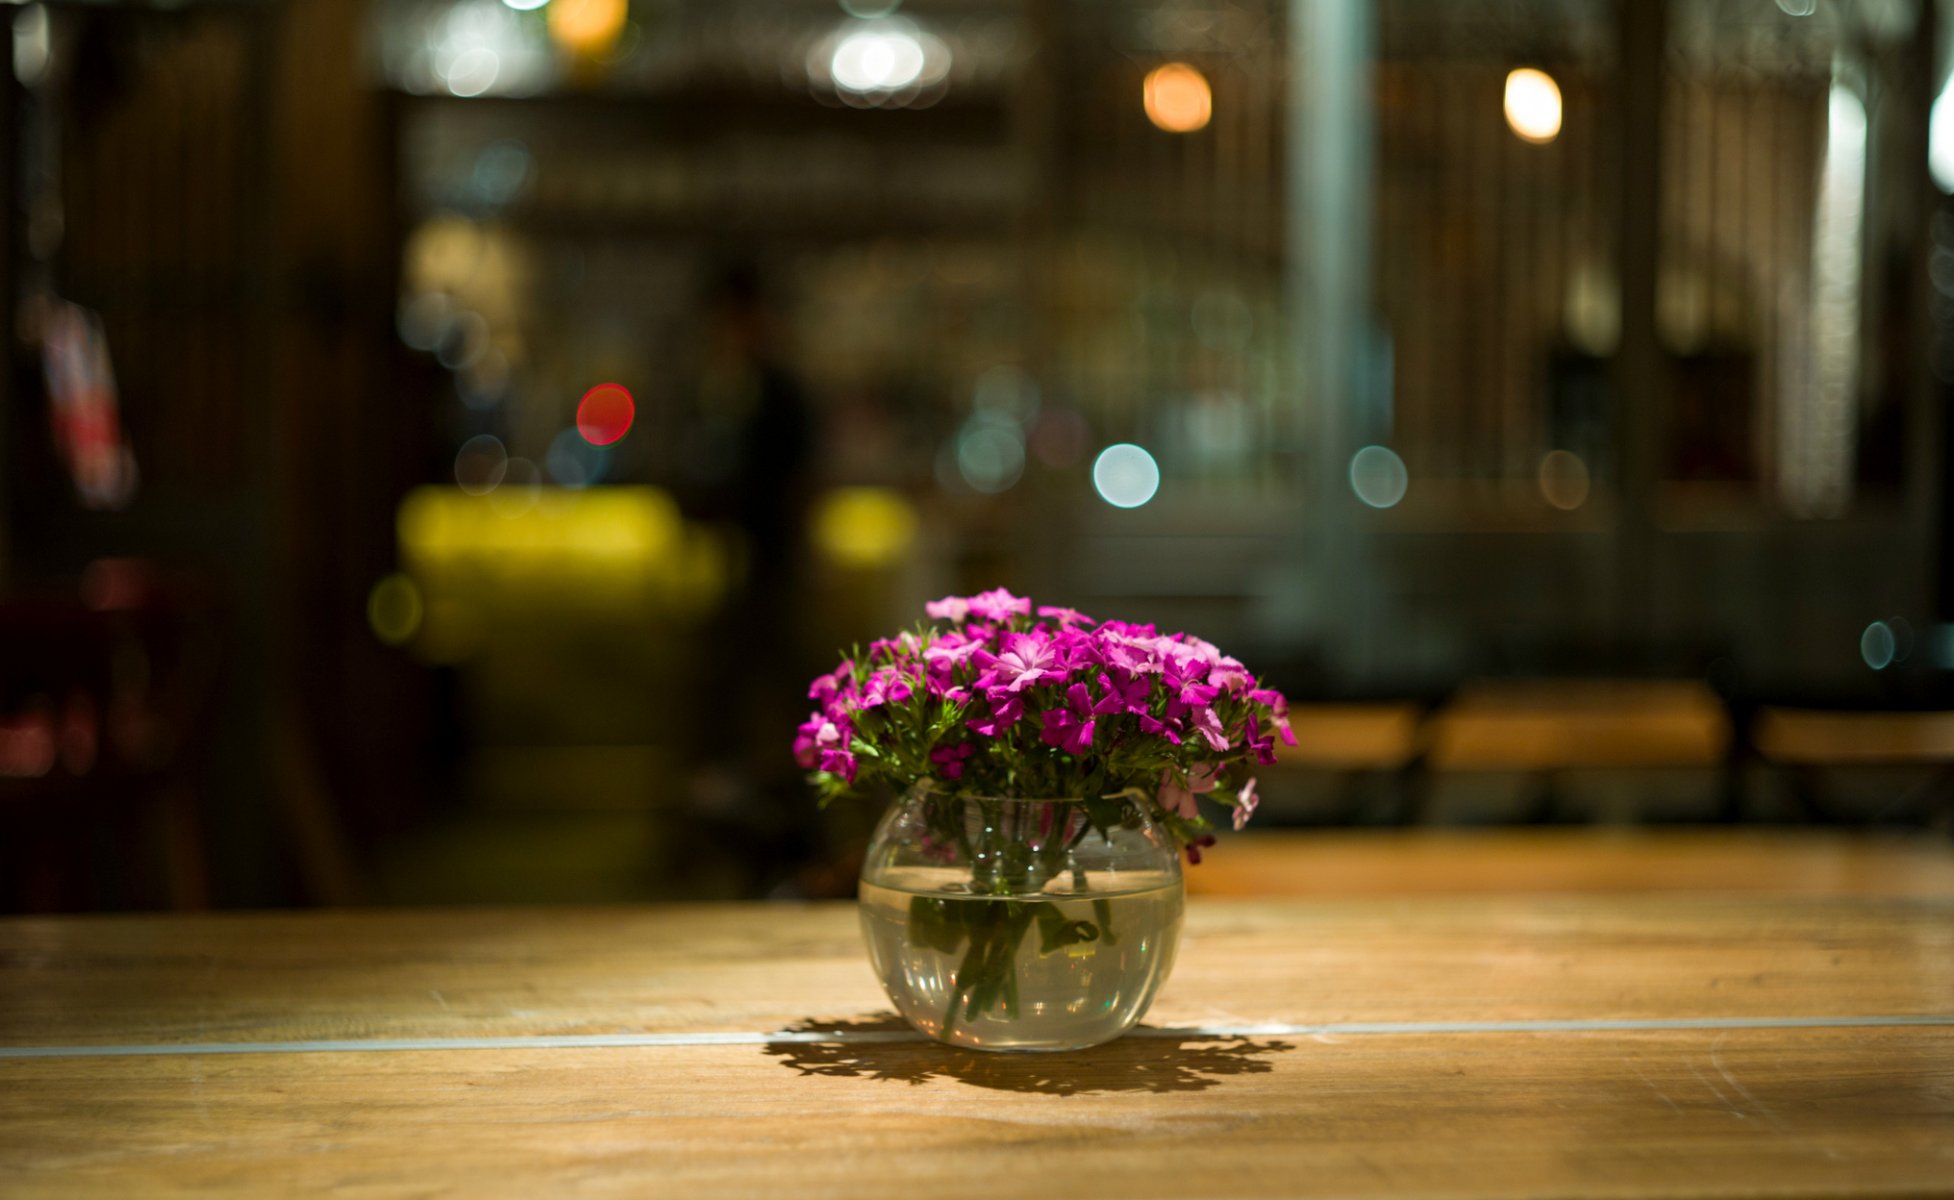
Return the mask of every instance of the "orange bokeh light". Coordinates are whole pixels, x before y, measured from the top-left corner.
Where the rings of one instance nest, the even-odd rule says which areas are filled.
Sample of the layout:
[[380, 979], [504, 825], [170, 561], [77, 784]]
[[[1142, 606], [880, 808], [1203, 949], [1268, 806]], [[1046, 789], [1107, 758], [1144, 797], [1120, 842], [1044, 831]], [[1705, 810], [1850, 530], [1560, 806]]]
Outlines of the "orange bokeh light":
[[600, 446], [612, 444], [622, 438], [630, 428], [635, 414], [635, 405], [630, 392], [619, 383], [603, 383], [592, 388], [584, 394], [578, 406], [576, 422], [579, 433], [589, 443]]
[[1149, 72], [1143, 83], [1143, 104], [1149, 120], [1157, 127], [1168, 132], [1187, 133], [1201, 129], [1209, 123], [1212, 113], [1212, 96], [1209, 82], [1201, 72], [1188, 64], [1175, 62], [1162, 65]]
[[564, 48], [578, 54], [595, 55], [607, 53], [622, 35], [628, 13], [628, 0], [553, 0], [546, 13], [549, 34]]

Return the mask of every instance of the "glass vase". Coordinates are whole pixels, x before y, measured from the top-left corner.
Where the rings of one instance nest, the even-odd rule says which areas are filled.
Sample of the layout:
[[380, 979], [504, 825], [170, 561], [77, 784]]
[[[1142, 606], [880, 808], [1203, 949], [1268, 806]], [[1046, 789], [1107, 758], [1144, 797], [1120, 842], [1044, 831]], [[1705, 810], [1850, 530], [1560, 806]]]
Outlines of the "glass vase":
[[873, 967], [898, 1011], [915, 1029], [948, 1044], [990, 1050], [1069, 1050], [1100, 1044], [1122, 1035], [1140, 1019], [1171, 970], [1182, 919], [1183, 893], [1178, 850], [1136, 799], [1033, 799], [958, 796], [917, 789], [896, 802], [881, 820], [869, 847], [860, 882], [860, 919]]

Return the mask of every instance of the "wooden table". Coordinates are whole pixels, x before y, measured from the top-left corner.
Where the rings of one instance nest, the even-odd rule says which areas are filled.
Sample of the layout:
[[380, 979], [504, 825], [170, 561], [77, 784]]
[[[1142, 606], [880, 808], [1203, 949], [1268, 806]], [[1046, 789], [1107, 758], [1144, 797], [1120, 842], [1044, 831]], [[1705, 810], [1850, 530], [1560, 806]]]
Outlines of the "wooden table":
[[1087, 1053], [999, 1057], [935, 1046], [895, 1026], [865, 962], [849, 905], [735, 906], [12, 920], [0, 923], [0, 1197], [322, 1193], [362, 1196], [1122, 1196], [1798, 1196], [1954, 1194], [1954, 899], [1948, 894], [1715, 895], [1677, 893], [1193, 898], [1179, 967], [1141, 1033]]

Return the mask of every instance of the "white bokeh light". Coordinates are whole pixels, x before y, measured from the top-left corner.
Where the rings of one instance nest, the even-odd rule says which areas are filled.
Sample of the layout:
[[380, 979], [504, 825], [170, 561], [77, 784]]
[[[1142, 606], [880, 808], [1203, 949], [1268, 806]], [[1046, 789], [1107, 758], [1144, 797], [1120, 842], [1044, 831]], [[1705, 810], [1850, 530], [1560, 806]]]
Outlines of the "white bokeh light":
[[1860, 639], [1860, 654], [1866, 666], [1873, 670], [1883, 670], [1894, 661], [1898, 647], [1898, 640], [1892, 627], [1885, 621], [1874, 621], [1865, 628]]
[[1942, 192], [1954, 193], [1954, 74], [1949, 79], [1933, 103], [1930, 114], [1928, 161], [1930, 175]]
[[1545, 72], [1534, 68], [1519, 68], [1510, 72], [1506, 78], [1503, 107], [1507, 122], [1517, 136], [1530, 143], [1545, 144], [1553, 141], [1561, 130], [1563, 104], [1560, 90], [1554, 79]]
[[1393, 507], [1402, 500], [1408, 489], [1408, 470], [1400, 457], [1387, 447], [1372, 444], [1361, 449], [1352, 457], [1349, 468], [1349, 479], [1353, 491], [1362, 502], [1374, 508], [1383, 509]]
[[1100, 496], [1108, 503], [1120, 508], [1134, 508], [1144, 505], [1156, 495], [1160, 482], [1159, 468], [1151, 454], [1139, 445], [1121, 443], [1106, 447], [1095, 460], [1092, 470], [1094, 486]]
[[918, 38], [905, 29], [892, 27], [863, 30], [850, 34], [837, 44], [830, 61], [830, 72], [836, 87], [855, 92], [895, 91], [915, 83], [922, 74], [925, 64], [925, 50]]

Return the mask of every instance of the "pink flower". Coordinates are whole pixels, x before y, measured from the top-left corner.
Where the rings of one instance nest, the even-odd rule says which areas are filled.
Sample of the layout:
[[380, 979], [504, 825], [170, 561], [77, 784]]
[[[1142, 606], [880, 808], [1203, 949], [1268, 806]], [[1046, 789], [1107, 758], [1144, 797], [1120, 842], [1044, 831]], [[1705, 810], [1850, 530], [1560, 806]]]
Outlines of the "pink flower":
[[793, 748], [797, 764], [806, 769], [813, 769], [822, 756], [828, 753], [846, 749], [852, 737], [852, 726], [845, 720], [837, 721], [820, 713], [815, 713], [799, 727]]
[[1010, 633], [1005, 636], [1006, 651], [993, 656], [988, 651], [979, 651], [975, 658], [985, 673], [976, 680], [976, 686], [989, 690], [1003, 689], [1013, 693], [1021, 692], [1025, 687], [1041, 681], [1056, 682], [1063, 678], [1063, 665], [1049, 640], [1021, 633]]
[[907, 678], [893, 668], [885, 667], [872, 674], [864, 685], [860, 698], [855, 707], [862, 709], [874, 708], [890, 702], [899, 703], [909, 698], [913, 693], [913, 688]]
[[1058, 606], [1040, 606], [1037, 611], [1040, 617], [1056, 620], [1064, 628], [1093, 624], [1093, 619], [1075, 609]]
[[1210, 705], [1189, 710], [1176, 702], [1170, 702], [1168, 710], [1170, 716], [1178, 716], [1177, 709], [1192, 711], [1192, 728], [1204, 737], [1212, 749], [1225, 752], [1230, 746], [1222, 727], [1219, 716]]
[[1248, 687], [1252, 680], [1245, 668], [1238, 660], [1224, 656], [1208, 673], [1207, 683], [1211, 686], [1227, 690], [1231, 693], [1237, 693]]
[[835, 671], [818, 677], [811, 683], [808, 693], [809, 698], [825, 704], [833, 700], [837, 693], [852, 675], [854, 667], [852, 660], [843, 660]]
[[1233, 816], [1233, 828], [1238, 831], [1243, 829], [1259, 805], [1259, 796], [1256, 789], [1257, 781], [1251, 776], [1238, 794], [1236, 807]]
[[1199, 816], [1195, 796], [1210, 793], [1215, 789], [1220, 768], [1220, 764], [1207, 764], [1196, 768], [1186, 776], [1185, 783], [1177, 778], [1171, 769], [1163, 771], [1158, 794], [1163, 807], [1175, 812], [1185, 819], [1192, 820]]
[[967, 610], [982, 619], [1007, 623], [1014, 615], [1029, 615], [1033, 606], [1029, 598], [1016, 597], [1001, 587], [967, 598]]
[[963, 622], [970, 609], [969, 602], [963, 598], [952, 596], [947, 596], [939, 600], [925, 603], [925, 612], [931, 619], [946, 619], [956, 622]]
[[1289, 718], [1289, 707], [1285, 696], [1280, 692], [1268, 689], [1256, 689], [1248, 692], [1248, 699], [1271, 709], [1273, 723], [1277, 729], [1285, 745], [1296, 746], [1297, 742], [1292, 730]]

